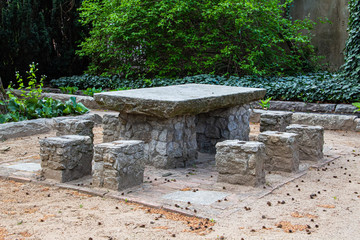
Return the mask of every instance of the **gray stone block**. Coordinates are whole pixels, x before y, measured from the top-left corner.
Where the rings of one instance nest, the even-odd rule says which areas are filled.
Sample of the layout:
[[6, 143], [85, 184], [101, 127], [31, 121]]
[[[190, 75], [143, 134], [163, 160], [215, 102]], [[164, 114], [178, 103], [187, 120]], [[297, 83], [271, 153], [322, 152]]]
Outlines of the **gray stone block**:
[[261, 185], [265, 183], [265, 177], [264, 164], [266, 159], [265, 146], [263, 143], [257, 142], [250, 142], [234, 140], [227, 140], [216, 144], [216, 149], [217, 151], [215, 156], [216, 166], [219, 173], [218, 182], [227, 182], [233, 184], [237, 184], [253, 186], [257, 186]]
[[260, 132], [269, 131], [275, 131], [284, 132], [286, 131], [286, 127], [290, 125], [293, 113], [289, 112], [266, 111], [261, 114], [260, 119]]
[[356, 116], [346, 115], [325, 114], [303, 113], [294, 113], [292, 117], [292, 123], [294, 124], [317, 125], [323, 126], [325, 130], [346, 130], [355, 131], [356, 127], [356, 121], [355, 123]]
[[291, 133], [271, 131], [267, 131], [259, 134], [258, 137], [258, 141], [263, 142], [266, 147], [266, 152], [267, 158], [265, 162], [265, 169], [269, 171], [278, 171], [293, 172], [297, 172], [299, 168], [299, 157], [298, 136], [297, 134]]
[[299, 157], [299, 161], [313, 161], [317, 162], [323, 158], [324, 133], [324, 128], [320, 126], [310, 126], [306, 125], [292, 124], [286, 128], [286, 132], [298, 134]]
[[356, 126], [355, 130], [356, 132], [360, 132], [360, 118], [356, 118], [358, 119], [355, 119]]
[[65, 119], [67, 120], [57, 121], [55, 120], [56, 137], [57, 136], [70, 135], [74, 135], [89, 136], [93, 142], [94, 135], [93, 133], [94, 123], [93, 121], [77, 119]]
[[354, 106], [350, 104], [338, 104], [335, 109], [335, 113], [342, 114], [354, 114], [354, 112], [357, 108]]
[[143, 180], [145, 165], [144, 142], [142, 141], [131, 140], [123, 141], [120, 140], [109, 143], [97, 144], [94, 149], [95, 150], [94, 157], [94, 168], [92, 181], [94, 186], [107, 188], [114, 190], [120, 190], [132, 187], [141, 184]]
[[45, 178], [54, 179], [60, 182], [68, 182], [91, 174], [92, 169], [93, 147], [91, 138], [87, 136], [69, 135], [65, 136], [48, 138], [40, 140], [40, 151], [42, 172]]

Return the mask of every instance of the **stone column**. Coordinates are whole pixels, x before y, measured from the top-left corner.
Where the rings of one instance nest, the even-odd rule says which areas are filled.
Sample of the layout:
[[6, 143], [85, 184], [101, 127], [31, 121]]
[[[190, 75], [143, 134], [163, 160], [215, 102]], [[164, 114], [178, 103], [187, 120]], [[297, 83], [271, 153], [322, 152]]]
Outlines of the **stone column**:
[[198, 114], [196, 117], [196, 128], [198, 151], [205, 153], [210, 153], [214, 154], [216, 151], [215, 147], [216, 143], [221, 142], [225, 140], [232, 140], [234, 139], [248, 141], [250, 129], [249, 124], [250, 113], [248, 105], [229, 108], [221, 109], [205, 113]]

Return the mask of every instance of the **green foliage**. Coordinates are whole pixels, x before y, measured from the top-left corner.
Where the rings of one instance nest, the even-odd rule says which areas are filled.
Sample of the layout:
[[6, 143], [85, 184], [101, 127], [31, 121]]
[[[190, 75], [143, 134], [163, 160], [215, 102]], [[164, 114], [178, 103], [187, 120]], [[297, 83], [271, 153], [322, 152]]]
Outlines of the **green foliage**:
[[92, 26], [89, 37], [81, 43], [80, 56], [87, 56], [91, 58], [89, 72], [93, 74], [111, 75], [118, 74], [125, 78], [174, 77], [206, 73], [237, 75], [251, 74], [262, 75], [280, 75], [313, 70], [316, 58], [308, 35], [304, 35], [301, 30], [313, 28], [314, 23], [308, 20], [294, 20], [284, 17], [292, 0], [189, 0], [185, 1], [173, 0], [162, 1], [144, 0], [128, 0], [116, 1], [84, 0], [80, 9], [81, 23], [87, 26]]
[[60, 91], [64, 94], [75, 94], [78, 90], [80, 88], [76, 87], [67, 86], [65, 87], [59, 87]]
[[260, 100], [260, 101], [259, 105], [263, 108], [262, 109], [268, 110], [270, 106], [270, 103], [269, 103], [272, 98], [273, 97], [270, 97], [264, 100]]
[[353, 107], [354, 106], [358, 108], [353, 112], [360, 112], [360, 102], [355, 102], [357, 103], [352, 103]]
[[360, 101], [360, 86], [356, 80], [342, 79], [335, 74], [324, 72], [322, 73], [310, 74], [288, 77], [261, 77], [253, 76], [237, 77], [233, 76], [229, 77], [203, 74], [194, 76], [175, 79], [156, 78], [146, 82], [141, 79], [132, 80], [122, 79], [116, 75], [109, 78], [86, 75], [61, 78], [56, 80], [51, 81], [52, 85], [56, 87], [63, 86], [77, 86], [80, 88], [85, 85], [89, 87], [97, 87], [99, 84], [108, 89], [129, 89], [165, 86], [192, 83], [204, 84], [223, 85], [245, 87], [265, 88], [267, 91], [266, 98], [272, 97], [272, 100], [282, 100], [310, 102], [350, 103]]
[[40, 99], [43, 83], [45, 76], [42, 77], [39, 83], [37, 81], [36, 75], [37, 69], [35, 63], [30, 64], [30, 69], [27, 73], [28, 86], [25, 86], [23, 79], [17, 71], [16, 74], [17, 82], [19, 86], [17, 90], [20, 92], [20, 97], [16, 94], [12, 86], [9, 86], [7, 93], [8, 99], [0, 101], [0, 105], [6, 106], [6, 114], [0, 114], [0, 123], [13, 122], [39, 118], [48, 118], [72, 114], [82, 114], [87, 112], [89, 110], [81, 103], [76, 103], [76, 98], [72, 97], [65, 104], [60, 101], [49, 98]]
[[27, 69], [29, 62], [38, 62], [41, 67], [43, 73], [49, 73], [51, 78], [82, 73], [87, 66], [87, 59], [81, 60], [75, 53], [78, 43], [87, 33], [87, 29], [79, 24], [78, 19], [78, 15], [77, 9], [81, 4], [82, 0], [0, 0], [0, 75], [6, 87], [10, 81], [15, 81], [13, 74], [15, 70], [23, 72]]
[[350, 14], [349, 21], [348, 29], [349, 35], [346, 43], [345, 54], [345, 63], [342, 68], [343, 68], [344, 76], [348, 78], [352, 78], [356, 80], [360, 83], [360, 0], [350, 0], [349, 5]]
[[103, 92], [102, 88], [96, 89], [98, 88], [92, 87], [94, 88], [87, 88], [86, 90], [82, 90], [82, 93], [89, 96], [93, 97], [94, 95], [94, 93], [98, 93]]

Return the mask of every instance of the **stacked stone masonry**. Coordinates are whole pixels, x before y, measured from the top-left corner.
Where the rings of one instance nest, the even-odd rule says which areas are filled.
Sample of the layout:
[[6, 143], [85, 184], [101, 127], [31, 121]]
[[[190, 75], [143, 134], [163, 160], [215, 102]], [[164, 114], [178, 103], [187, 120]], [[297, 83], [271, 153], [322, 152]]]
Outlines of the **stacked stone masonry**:
[[63, 120], [59, 119], [61, 120], [55, 122], [56, 136], [71, 135], [75, 135], [88, 136], [93, 140], [94, 136], [93, 131], [94, 126], [94, 122], [89, 120], [75, 119], [69, 119]]
[[143, 178], [145, 165], [144, 142], [142, 141], [129, 140], [125, 141], [120, 140], [108, 143], [99, 144], [95, 146], [94, 161], [94, 169], [92, 177], [93, 185], [97, 187], [102, 187], [114, 190], [120, 190], [132, 187], [140, 184], [143, 182]]
[[89, 136], [67, 135], [65, 136], [48, 138], [40, 140], [40, 151], [42, 172], [44, 177], [47, 178], [56, 180], [60, 182], [68, 182], [91, 174], [92, 169], [93, 147], [92, 140]]
[[249, 141], [249, 134], [250, 130], [249, 125], [249, 121], [250, 113], [248, 104], [243, 106], [241, 106], [217, 110], [206, 113], [198, 114], [195, 121], [196, 127], [196, 133], [198, 149], [201, 152], [207, 153], [211, 153], [215, 154], [216, 150], [215, 145], [219, 142], [226, 140], [232, 140], [236, 139], [238, 140]]
[[299, 154], [298, 139], [298, 135], [294, 133], [279, 132], [273, 131], [267, 131], [259, 134], [258, 137], [258, 141], [263, 142], [266, 147], [266, 152], [267, 158], [265, 162], [265, 169], [269, 171], [274, 171], [297, 172], [299, 169]]
[[233, 184], [238, 184], [252, 186], [257, 186], [265, 184], [265, 175], [264, 164], [267, 158], [264, 144], [259, 142], [231, 140], [221, 142], [217, 143], [216, 148], [217, 152], [215, 156], [216, 163], [216, 167], [219, 173], [218, 178], [218, 182], [225, 182]]
[[313, 161], [317, 162], [323, 158], [324, 133], [324, 128], [320, 126], [312, 126], [293, 124], [286, 128], [286, 132], [298, 134], [299, 156], [299, 161]]
[[292, 117], [292, 113], [290, 112], [280, 112], [270, 111], [266, 111], [261, 114], [260, 119], [260, 132], [271, 131], [275, 131], [284, 132], [286, 131], [286, 127], [290, 125], [291, 123]]

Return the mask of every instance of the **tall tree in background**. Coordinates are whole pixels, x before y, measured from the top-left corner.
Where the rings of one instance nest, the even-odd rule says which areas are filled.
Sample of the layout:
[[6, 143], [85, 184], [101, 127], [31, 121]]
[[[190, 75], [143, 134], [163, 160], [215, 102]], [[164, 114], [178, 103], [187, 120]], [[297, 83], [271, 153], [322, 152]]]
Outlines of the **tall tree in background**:
[[350, 12], [349, 23], [348, 29], [349, 35], [348, 39], [346, 43], [345, 53], [345, 63], [343, 67], [345, 77], [356, 79], [360, 83], [360, 0], [351, 0], [349, 3], [349, 8]]
[[85, 28], [78, 23], [78, 16], [77, 9], [81, 4], [82, 0], [0, 0], [0, 75], [5, 86], [14, 79], [15, 70], [24, 71], [28, 68], [29, 63], [34, 62], [39, 63], [41, 74], [46, 74], [50, 78], [55, 78], [63, 76], [82, 73], [87, 63], [75, 55], [76, 48], [79, 42], [85, 34]]

